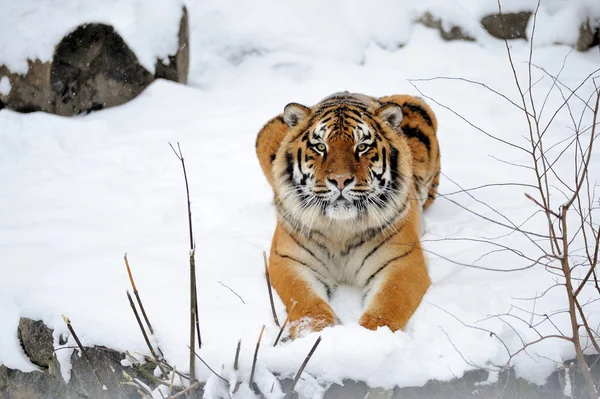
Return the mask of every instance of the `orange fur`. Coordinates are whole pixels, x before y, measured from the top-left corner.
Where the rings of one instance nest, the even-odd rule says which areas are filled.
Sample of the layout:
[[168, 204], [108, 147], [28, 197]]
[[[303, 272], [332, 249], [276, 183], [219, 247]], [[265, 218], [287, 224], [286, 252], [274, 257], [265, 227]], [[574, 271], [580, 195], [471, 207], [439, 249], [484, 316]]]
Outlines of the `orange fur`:
[[[306, 330], [316, 331], [336, 323], [335, 314], [327, 302], [330, 290], [340, 283], [353, 284], [365, 287], [366, 307], [359, 323], [370, 330], [385, 326], [394, 331], [404, 328], [431, 284], [419, 240], [420, 210], [429, 207], [435, 198], [439, 176], [440, 158], [436, 134], [437, 122], [432, 111], [420, 98], [396, 95], [377, 99], [361, 95], [340, 93], [327, 98], [312, 108], [289, 104], [285, 113], [270, 120], [259, 133], [256, 143], [257, 156], [264, 173], [273, 190], [279, 218], [272, 242], [269, 268], [272, 283], [288, 310], [297, 302], [294, 312], [290, 315], [293, 339]], [[358, 200], [341, 200], [340, 211], [332, 203], [353, 194]], [[337, 200], [324, 201], [320, 198], [330, 198], [337, 190], [341, 191]], [[376, 189], [395, 194], [372, 197]], [[307, 190], [311, 199], [298, 202], [301, 194]], [[403, 118], [401, 123], [396, 123], [399, 105]], [[372, 201], [360, 201], [371, 194]], [[375, 182], [373, 175], [382, 174]], [[368, 142], [374, 135], [379, 139]]]

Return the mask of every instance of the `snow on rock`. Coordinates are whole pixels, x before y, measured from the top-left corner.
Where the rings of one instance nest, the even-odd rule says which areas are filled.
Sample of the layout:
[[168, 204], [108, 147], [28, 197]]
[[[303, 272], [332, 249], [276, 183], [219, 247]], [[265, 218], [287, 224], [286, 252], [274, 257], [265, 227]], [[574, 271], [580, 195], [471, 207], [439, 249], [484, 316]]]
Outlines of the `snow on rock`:
[[11, 89], [11, 85], [9, 80], [7, 76], [3, 76], [0, 80], [0, 95], [2, 95], [6, 96], [10, 93]]
[[3, 33], [0, 37], [0, 65], [5, 65], [14, 73], [26, 74], [28, 67], [27, 60], [38, 59], [43, 62], [51, 61], [55, 47], [61, 39], [80, 25], [86, 23], [102, 23], [113, 26], [137, 56], [141, 64], [153, 74], [157, 58], [165, 58], [176, 53], [178, 45], [178, 33], [183, 4], [183, 0], [104, 0], [101, 4], [91, 1], [63, 0], [0, 0], [0, 25]]

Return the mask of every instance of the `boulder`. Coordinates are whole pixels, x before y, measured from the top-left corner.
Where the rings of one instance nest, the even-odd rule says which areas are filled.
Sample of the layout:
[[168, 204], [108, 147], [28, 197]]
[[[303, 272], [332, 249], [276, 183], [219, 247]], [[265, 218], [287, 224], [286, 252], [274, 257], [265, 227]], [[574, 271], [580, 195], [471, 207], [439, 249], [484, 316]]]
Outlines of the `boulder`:
[[455, 40], [472, 41], [476, 39], [463, 32], [462, 28], [458, 26], [453, 26], [448, 30], [444, 29], [444, 25], [441, 19], [436, 19], [431, 13], [427, 12], [421, 17], [416, 21], [420, 23], [427, 27], [439, 30], [441, 37], [445, 40], [450, 41]]
[[65, 116], [70, 116], [123, 104], [134, 98], [155, 79], [145, 68], [141, 66], [137, 58], [111, 26], [100, 24], [87, 24], [79, 27], [62, 40], [56, 48], [52, 64], [50, 80], [52, 93], [56, 103], [54, 113]]
[[5, 65], [0, 65], [0, 81], [4, 78], [8, 78], [10, 90], [0, 90], [0, 108], [4, 107], [20, 112], [29, 112], [42, 111], [65, 116], [70, 116], [123, 104], [134, 98], [158, 77], [186, 84], [189, 65], [189, 31], [187, 10], [183, 7], [178, 36], [178, 49], [165, 60], [156, 60], [154, 76], [142, 66], [136, 56], [112, 26], [99, 23], [90, 23], [79, 26], [65, 37], [57, 44], [51, 61], [28, 60], [29, 66], [28, 72], [24, 75], [13, 73]]
[[512, 39], [527, 39], [527, 28], [528, 22], [532, 14], [530, 11], [522, 11], [524, 12], [513, 13], [493, 14], [485, 16], [480, 20], [481, 24], [488, 33], [493, 36], [500, 39]]
[[185, 84], [187, 84], [189, 65], [189, 21], [187, 9], [184, 6], [178, 34], [178, 49], [175, 55], [169, 56], [167, 61], [158, 59], [155, 66], [155, 77], [169, 80]]
[[586, 51], [592, 47], [599, 44], [600, 38], [600, 22], [595, 24], [589, 20], [588, 20], [580, 26], [578, 40], [575, 47], [579, 51]]
[[23, 349], [25, 353], [32, 363], [43, 368], [48, 368], [54, 356], [53, 335], [53, 330], [49, 328], [41, 321], [22, 317], [19, 321], [17, 333]]

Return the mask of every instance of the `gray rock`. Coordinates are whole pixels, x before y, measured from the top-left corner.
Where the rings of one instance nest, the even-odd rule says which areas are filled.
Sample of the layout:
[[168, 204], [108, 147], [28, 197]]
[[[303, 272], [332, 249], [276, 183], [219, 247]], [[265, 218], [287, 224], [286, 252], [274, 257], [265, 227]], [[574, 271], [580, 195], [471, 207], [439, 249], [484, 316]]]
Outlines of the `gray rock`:
[[54, 355], [53, 336], [53, 330], [44, 325], [42, 321], [38, 321], [23, 317], [19, 319], [18, 330], [18, 337], [21, 343], [22, 348], [32, 363], [40, 367], [47, 368], [52, 360]]
[[522, 11], [524, 12], [513, 13], [493, 14], [485, 16], [481, 21], [481, 24], [489, 34], [497, 38], [504, 39], [504, 38], [509, 39], [527, 38], [526, 32], [528, 21], [532, 14], [530, 11]]
[[79, 27], [62, 40], [55, 49], [51, 72], [51, 87], [56, 103], [55, 114], [69, 116], [123, 104], [134, 98], [155, 79], [145, 68], [140, 65], [138, 59], [112, 27], [104, 24], [88, 24]]
[[439, 30], [442, 38], [448, 41], [456, 40], [469, 41], [474, 41], [476, 39], [463, 32], [461, 28], [457, 26], [453, 26], [449, 31], [445, 30], [441, 20], [434, 18], [432, 14], [427, 12], [421, 17], [416, 21], [420, 23], [427, 27]]
[[592, 47], [599, 44], [600, 28], [600, 23], [595, 24], [588, 20], [580, 26], [578, 40], [575, 47], [579, 51], [586, 51]]
[[169, 80], [185, 84], [187, 84], [189, 67], [189, 21], [187, 9], [184, 6], [178, 34], [178, 49], [175, 55], [168, 57], [168, 63], [166, 63], [162, 60], [157, 60], [155, 67], [155, 77]]
[[4, 107], [11, 109], [18, 112], [29, 112], [42, 111], [54, 113], [55, 105], [54, 97], [50, 87], [50, 73], [52, 64], [49, 61], [44, 63], [38, 60], [32, 61], [28, 59], [29, 68], [28, 73], [24, 75], [12, 73], [6, 66], [0, 64], [0, 78], [7, 76], [11, 85], [11, 89], [7, 96], [0, 94], [0, 101]]
[[[139, 379], [143, 381], [148, 385], [154, 388], [156, 384], [153, 384], [146, 378], [142, 372], [130, 367], [123, 367], [120, 361], [126, 357], [121, 353], [104, 347], [94, 347], [90, 348], [86, 348], [86, 352], [104, 384], [107, 388], [105, 391], [97, 378], [92, 368], [84, 356], [80, 356], [79, 351], [75, 350], [71, 356], [72, 370], [68, 388], [85, 397], [92, 398], [140, 398], [136, 387], [130, 385], [124, 384], [126, 380], [122, 373], [125, 372], [133, 378]], [[152, 374], [152, 369], [147, 371]]]
[[10, 93], [4, 95], [0, 94], [0, 109], [4, 107], [20, 112], [29, 112], [42, 111], [65, 116], [75, 115], [122, 104], [134, 98], [158, 77], [186, 84], [189, 65], [189, 31], [187, 10], [183, 7], [178, 36], [179, 44], [177, 51], [166, 60], [157, 60], [155, 76], [140, 64], [135, 54], [130, 50], [121, 37], [111, 26], [97, 23], [84, 24], [78, 27], [58, 43], [51, 62], [29, 61], [29, 71], [24, 75], [11, 72], [6, 66], [0, 64], [0, 78], [8, 77], [11, 87]]

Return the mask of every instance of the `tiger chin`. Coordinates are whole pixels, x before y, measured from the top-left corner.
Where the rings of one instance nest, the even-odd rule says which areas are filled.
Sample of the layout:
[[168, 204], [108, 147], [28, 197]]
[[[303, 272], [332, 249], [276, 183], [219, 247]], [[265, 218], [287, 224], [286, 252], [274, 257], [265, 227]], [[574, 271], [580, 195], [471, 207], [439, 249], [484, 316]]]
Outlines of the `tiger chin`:
[[404, 328], [431, 284], [419, 238], [421, 212], [432, 204], [436, 196], [440, 170], [440, 154], [436, 135], [437, 121], [430, 107], [420, 98], [404, 95], [395, 95], [379, 98], [345, 92], [331, 95], [312, 107], [289, 103], [282, 114], [270, 120], [258, 133], [256, 149], [261, 168], [273, 190], [278, 219], [271, 246], [269, 268], [271, 282], [290, 313], [292, 339], [311, 331], [318, 331], [339, 322], [328, 301], [339, 283], [362, 287], [364, 296], [364, 312], [359, 321], [360, 325], [372, 331], [382, 326], [396, 331]]

